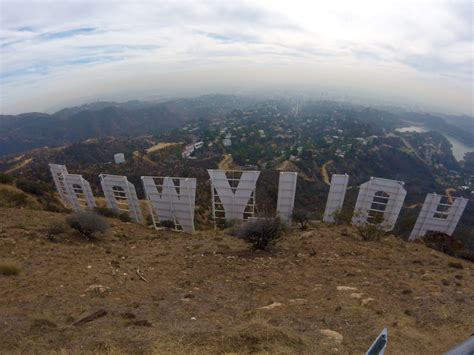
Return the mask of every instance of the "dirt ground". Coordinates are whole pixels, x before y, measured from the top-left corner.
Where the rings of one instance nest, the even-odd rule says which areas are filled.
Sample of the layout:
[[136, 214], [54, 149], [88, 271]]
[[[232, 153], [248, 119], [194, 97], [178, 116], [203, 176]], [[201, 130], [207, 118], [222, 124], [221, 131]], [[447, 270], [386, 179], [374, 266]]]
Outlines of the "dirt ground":
[[[95, 242], [84, 241], [71, 231], [51, 242], [45, 235], [50, 222], [64, 220], [64, 214], [14, 209], [0, 209], [0, 263], [15, 263], [21, 270], [17, 276], [0, 275], [0, 353], [140, 353], [175, 354], [243, 353], [358, 354], [365, 352], [378, 333], [387, 326], [389, 333], [387, 354], [441, 354], [474, 332], [474, 268], [472, 263], [453, 258], [415, 243], [408, 243], [390, 236], [378, 242], [360, 241], [349, 226], [321, 226], [309, 231], [291, 230], [271, 252], [249, 251], [247, 244], [221, 232], [199, 232], [193, 236], [165, 231], [158, 232], [139, 225], [112, 220], [108, 234]], [[106, 314], [90, 322], [74, 325], [79, 319], [103, 309]]]

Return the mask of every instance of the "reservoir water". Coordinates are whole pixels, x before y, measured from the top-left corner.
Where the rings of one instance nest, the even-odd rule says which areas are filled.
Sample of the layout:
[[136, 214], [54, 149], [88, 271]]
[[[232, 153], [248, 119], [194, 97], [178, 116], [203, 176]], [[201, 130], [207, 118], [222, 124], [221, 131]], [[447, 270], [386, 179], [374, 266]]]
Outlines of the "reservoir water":
[[[465, 144], [454, 138], [442, 133], [446, 139], [448, 139], [452, 146], [452, 151], [454, 156], [457, 161], [463, 160], [464, 154], [468, 152], [474, 152], [474, 146], [468, 146]], [[421, 133], [430, 131], [429, 129], [423, 126], [408, 126], [406, 127], [399, 128], [395, 131], [402, 132], [416, 132]]]

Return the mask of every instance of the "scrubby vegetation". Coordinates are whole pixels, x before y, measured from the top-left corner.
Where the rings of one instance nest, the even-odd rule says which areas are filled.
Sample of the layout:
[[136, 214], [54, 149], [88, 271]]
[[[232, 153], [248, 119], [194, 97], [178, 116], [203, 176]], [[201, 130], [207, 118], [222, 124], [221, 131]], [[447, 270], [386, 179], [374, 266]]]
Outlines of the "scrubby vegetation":
[[0, 197], [1, 205], [7, 207], [24, 207], [27, 205], [28, 201], [28, 195], [25, 194], [20, 191], [8, 190], [6, 190], [2, 189], [2, 196]]
[[9, 276], [14, 276], [19, 274], [20, 273], [20, 269], [16, 264], [12, 263], [2, 262], [4, 263], [0, 263], [0, 275]]
[[130, 213], [125, 212], [121, 212], [118, 216], [119, 219], [123, 222], [131, 222], [132, 219], [131, 218], [129, 214]]
[[55, 237], [64, 233], [67, 231], [67, 226], [62, 222], [54, 221], [56, 222], [51, 223], [47, 231], [46, 235], [48, 239], [53, 240], [55, 239]]
[[118, 218], [118, 214], [119, 215], [117, 211], [106, 207], [95, 207], [94, 210], [96, 213], [102, 216], [109, 218]]
[[91, 212], [78, 212], [73, 214], [67, 218], [67, 222], [70, 227], [76, 230], [80, 233], [87, 238], [91, 238], [95, 236], [99, 233], [104, 233], [108, 230], [108, 225], [105, 219], [101, 216], [95, 213]]
[[[376, 241], [380, 240], [385, 233], [383, 229], [383, 214], [377, 214], [374, 219], [370, 223], [367, 221], [360, 223], [354, 225], [358, 233], [362, 238], [363, 240], [368, 241]], [[360, 211], [354, 211], [354, 216], [360, 216]]]
[[215, 223], [217, 228], [221, 229], [222, 230], [226, 229], [231, 228], [235, 225], [236, 225], [236, 221], [224, 219], [216, 219]]
[[424, 244], [431, 248], [452, 256], [464, 259], [471, 261], [474, 261], [474, 253], [466, 249], [462, 241], [458, 239], [443, 233], [430, 233], [425, 236], [422, 240]]
[[10, 175], [4, 173], [0, 173], [0, 184], [9, 184], [13, 182], [13, 177]]
[[131, 220], [129, 213], [125, 212], [120, 212], [110, 208], [104, 207], [95, 207], [93, 211], [100, 215], [109, 218], [116, 218], [122, 221], [123, 222], [130, 222]]
[[251, 220], [235, 227], [231, 233], [251, 244], [253, 249], [266, 250], [268, 247], [277, 243], [283, 234], [286, 228], [285, 224], [281, 220], [281, 219], [277, 217], [275, 218], [268, 218]]
[[334, 223], [338, 225], [349, 224], [350, 224], [351, 220], [351, 212], [348, 210], [339, 210], [339, 209], [335, 211], [333, 215], [334, 219]]
[[376, 224], [365, 223], [357, 225], [355, 227], [358, 233], [362, 238], [363, 240], [368, 241], [377, 241], [381, 239], [381, 237], [386, 233]]
[[16, 186], [21, 190], [27, 193], [29, 193], [37, 196], [41, 196], [45, 193], [50, 191], [50, 187], [46, 184], [42, 182], [37, 182], [26, 179], [18, 179], [16, 182]]

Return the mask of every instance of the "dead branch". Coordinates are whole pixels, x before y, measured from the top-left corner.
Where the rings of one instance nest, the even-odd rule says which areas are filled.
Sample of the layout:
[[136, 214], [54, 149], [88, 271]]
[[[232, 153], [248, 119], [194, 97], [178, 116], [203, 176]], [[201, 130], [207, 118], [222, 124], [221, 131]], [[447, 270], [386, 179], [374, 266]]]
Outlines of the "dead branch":
[[141, 273], [139, 269], [137, 269], [136, 272], [137, 276], [138, 275], [140, 279], [147, 283], [149, 283], [149, 282]]
[[80, 319], [73, 323], [74, 326], [78, 326], [104, 316], [107, 314], [107, 311], [103, 309], [101, 309], [87, 316]]

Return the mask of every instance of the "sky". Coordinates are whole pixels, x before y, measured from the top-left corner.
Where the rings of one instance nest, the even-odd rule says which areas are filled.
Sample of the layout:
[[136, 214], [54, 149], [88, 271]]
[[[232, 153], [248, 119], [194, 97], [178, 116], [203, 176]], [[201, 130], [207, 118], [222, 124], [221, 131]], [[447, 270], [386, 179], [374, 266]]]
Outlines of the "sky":
[[76, 0], [46, 1], [0, 0], [0, 111], [7, 114], [34, 111], [50, 112], [68, 106], [100, 100], [154, 99], [220, 93], [236, 94], [285, 92], [298, 94], [303, 92], [318, 97], [323, 93], [336, 93], [350, 99], [366, 99], [375, 103], [404, 104], [424, 110], [467, 114], [473, 116], [473, 72], [474, 62], [473, 25], [473, 1], [407, 1], [338, 1], [263, 0], [241, 1], [226, 0], [214, 1], [140, 1]]

